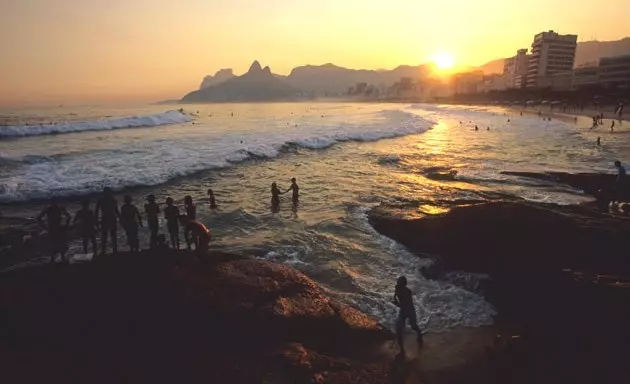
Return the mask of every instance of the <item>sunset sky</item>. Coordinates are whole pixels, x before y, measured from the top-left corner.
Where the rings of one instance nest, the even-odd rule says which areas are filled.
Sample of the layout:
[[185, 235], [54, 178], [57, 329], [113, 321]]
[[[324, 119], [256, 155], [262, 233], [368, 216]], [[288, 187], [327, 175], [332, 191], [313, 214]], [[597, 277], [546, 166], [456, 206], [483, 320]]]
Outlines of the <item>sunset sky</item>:
[[479, 65], [496, 58], [511, 56], [519, 48], [529, 47], [535, 33], [552, 29], [562, 33], [577, 33], [580, 40], [614, 40], [630, 35], [626, 0], [530, 0], [526, 1], [476, 0], [419, 1], [415, 0], [169, 0], [0, 0], [0, 106], [13, 106], [22, 104], [141, 100], [155, 100], [179, 97], [198, 86], [203, 76], [224, 68], [233, 68], [237, 74], [244, 72], [254, 59], [270, 66], [275, 73], [286, 74], [297, 65], [331, 63], [352, 68], [392, 68], [400, 64], [418, 64], [430, 61], [438, 52], [451, 52], [457, 65]]

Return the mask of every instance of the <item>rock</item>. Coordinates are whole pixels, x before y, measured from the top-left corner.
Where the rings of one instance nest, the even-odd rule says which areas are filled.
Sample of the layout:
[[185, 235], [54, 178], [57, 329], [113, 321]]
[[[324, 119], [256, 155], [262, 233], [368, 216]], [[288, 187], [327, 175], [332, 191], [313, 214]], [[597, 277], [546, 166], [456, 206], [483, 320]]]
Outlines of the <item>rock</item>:
[[6, 310], [2, 318], [0, 353], [4, 368], [3, 377], [10, 382], [74, 381], [79, 382], [149, 382], [310, 383], [314, 377], [330, 378], [324, 382], [352, 383], [356, 382], [387, 383], [388, 362], [380, 356], [380, 347], [393, 336], [367, 316], [330, 298], [310, 279], [289, 267], [258, 260], [235, 260], [230, 255], [212, 254], [211, 258], [224, 260], [210, 261], [147, 253], [103, 258], [91, 263], [25, 269], [3, 274], [0, 284], [0, 306]]

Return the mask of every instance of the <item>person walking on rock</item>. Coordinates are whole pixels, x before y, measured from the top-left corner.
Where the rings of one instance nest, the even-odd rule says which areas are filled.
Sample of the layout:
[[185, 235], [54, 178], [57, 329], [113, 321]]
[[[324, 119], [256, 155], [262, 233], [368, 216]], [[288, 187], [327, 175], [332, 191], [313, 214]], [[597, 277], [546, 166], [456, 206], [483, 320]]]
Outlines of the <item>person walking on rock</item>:
[[404, 275], [398, 278], [394, 296], [394, 303], [399, 309], [399, 313], [395, 324], [397, 338], [401, 353], [404, 357], [405, 353], [404, 346], [404, 339], [403, 335], [407, 320], [408, 320], [411, 327], [417, 334], [417, 340], [420, 347], [423, 343], [422, 333], [417, 323], [416, 314], [411, 291], [407, 286], [407, 279]]

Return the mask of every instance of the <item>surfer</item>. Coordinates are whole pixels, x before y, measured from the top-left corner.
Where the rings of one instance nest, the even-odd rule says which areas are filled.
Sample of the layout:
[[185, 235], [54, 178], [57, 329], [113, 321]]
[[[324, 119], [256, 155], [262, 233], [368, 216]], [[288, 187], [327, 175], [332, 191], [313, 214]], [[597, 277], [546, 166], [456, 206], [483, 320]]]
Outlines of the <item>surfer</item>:
[[105, 187], [103, 192], [103, 196], [97, 201], [95, 211], [97, 226], [99, 223], [99, 213], [101, 217], [100, 224], [101, 228], [102, 254], [105, 254], [108, 233], [111, 237], [113, 253], [117, 253], [117, 221], [120, 216], [117, 200], [113, 196], [113, 192], [111, 188]]
[[196, 207], [190, 195], [186, 195], [184, 199], [184, 203], [186, 214], [190, 221], [191, 220], [195, 220], [196, 218]]
[[[64, 262], [66, 261], [66, 256], [67, 246], [65, 232], [70, 223], [71, 217], [65, 209], [64, 207], [59, 206], [55, 198], [53, 198], [50, 205], [39, 214], [36, 219], [48, 232], [49, 239], [51, 247], [51, 257], [50, 262], [54, 263], [56, 254], [60, 253]], [[46, 217], [46, 223], [45, 225], [42, 218]], [[65, 226], [63, 223], [63, 216], [66, 220]]]
[[150, 247], [153, 248], [157, 245], [157, 240], [159, 228], [159, 217], [160, 210], [159, 206], [155, 201], [155, 196], [151, 194], [147, 196], [147, 202], [144, 206], [145, 213], [147, 214], [147, 222], [150, 232]]
[[216, 209], [217, 207], [217, 206], [213, 190], [212, 189], [208, 189], [207, 192], [208, 197], [209, 195], [210, 207], [212, 209]]
[[190, 220], [187, 215], [180, 215], [180, 222], [183, 227], [184, 225], [184, 235], [188, 250], [192, 250], [191, 245], [195, 243], [195, 251], [198, 253], [204, 253], [208, 251], [210, 240], [211, 242], [211, 235], [210, 230], [201, 223], [195, 220]]
[[167, 207], [164, 210], [164, 216], [167, 222], [167, 227], [171, 240], [171, 244], [174, 249], [179, 249], [179, 223], [178, 225], [179, 209], [174, 205], [174, 201], [170, 196], [166, 200]]
[[402, 355], [405, 355], [403, 338], [403, 334], [407, 319], [408, 320], [412, 329], [416, 331], [418, 344], [421, 346], [423, 343], [422, 333], [417, 323], [416, 314], [411, 291], [407, 287], [407, 279], [404, 275], [398, 278], [393, 301], [396, 306], [399, 307], [399, 313], [396, 322], [396, 333], [398, 342]]
[[127, 237], [127, 241], [131, 252], [138, 252], [139, 250], [138, 227], [143, 227], [142, 218], [136, 206], [132, 204], [132, 197], [126, 194], [124, 198], [124, 203], [121, 209], [120, 221], [122, 226], [125, 231]]
[[90, 201], [86, 199], [82, 201], [82, 208], [77, 212], [73, 221], [73, 224], [79, 223], [79, 233], [82, 239], [83, 245], [83, 250], [84, 254], [87, 254], [88, 242], [92, 243], [94, 257], [97, 253], [96, 238], [96, 222], [94, 212], [90, 208]]

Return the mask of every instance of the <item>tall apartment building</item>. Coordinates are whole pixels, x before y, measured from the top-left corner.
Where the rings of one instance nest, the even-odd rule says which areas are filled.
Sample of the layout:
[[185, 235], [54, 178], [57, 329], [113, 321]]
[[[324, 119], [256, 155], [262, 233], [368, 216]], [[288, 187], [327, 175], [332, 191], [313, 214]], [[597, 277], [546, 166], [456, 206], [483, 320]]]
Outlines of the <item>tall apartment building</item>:
[[626, 56], [606, 57], [601, 58], [599, 64], [598, 83], [606, 87], [630, 87], [630, 55], [624, 55]]
[[560, 35], [553, 31], [539, 33], [535, 36], [532, 45], [531, 53], [528, 64], [526, 86], [530, 88], [545, 87], [554, 82], [554, 78], [560, 73], [567, 73], [572, 71], [574, 63], [575, 53], [577, 45], [577, 35]]
[[518, 49], [516, 56], [505, 59], [504, 66], [503, 75], [506, 88], [522, 88], [522, 77], [527, 75], [529, 58], [527, 54], [527, 49]]

